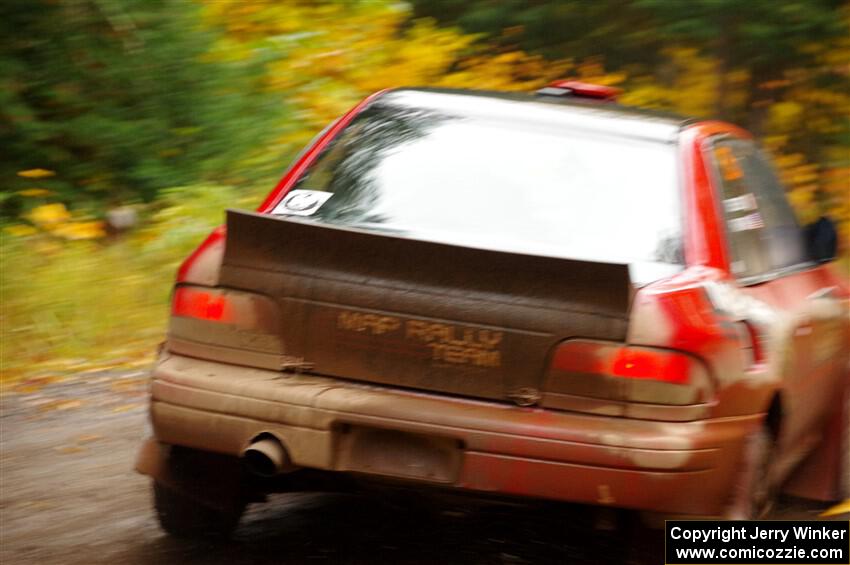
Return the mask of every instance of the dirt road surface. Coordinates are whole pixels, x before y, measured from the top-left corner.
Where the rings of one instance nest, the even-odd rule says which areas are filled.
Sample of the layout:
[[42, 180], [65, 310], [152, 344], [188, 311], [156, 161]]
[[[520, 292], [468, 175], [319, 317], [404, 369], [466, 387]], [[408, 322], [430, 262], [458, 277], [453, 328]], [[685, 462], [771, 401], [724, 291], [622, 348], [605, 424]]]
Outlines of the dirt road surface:
[[[218, 544], [173, 540], [161, 532], [152, 516], [148, 480], [131, 470], [140, 440], [148, 434], [145, 403], [146, 381], [143, 371], [87, 373], [42, 386], [28, 382], [6, 388], [0, 402], [0, 561], [3, 565], [122, 563], [167, 565], [180, 563], [243, 564], [290, 563], [593, 563], [605, 562], [661, 563], [661, 533], [644, 534], [640, 546], [622, 535], [593, 529], [587, 509], [545, 506], [470, 508], [464, 504], [429, 513], [409, 510], [403, 499], [387, 504], [355, 495], [325, 494], [276, 494], [269, 504], [251, 506], [231, 541]], [[782, 500], [775, 518], [814, 518], [826, 505]]]

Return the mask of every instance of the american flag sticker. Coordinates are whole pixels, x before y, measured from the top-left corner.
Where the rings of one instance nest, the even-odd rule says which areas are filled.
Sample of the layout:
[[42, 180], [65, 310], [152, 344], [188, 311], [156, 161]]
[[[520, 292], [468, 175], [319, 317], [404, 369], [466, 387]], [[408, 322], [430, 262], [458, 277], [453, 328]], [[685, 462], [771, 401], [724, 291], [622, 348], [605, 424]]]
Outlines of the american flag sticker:
[[738, 232], [759, 229], [764, 227], [764, 222], [759, 212], [755, 212], [747, 215], [729, 220], [729, 224], [731, 231]]

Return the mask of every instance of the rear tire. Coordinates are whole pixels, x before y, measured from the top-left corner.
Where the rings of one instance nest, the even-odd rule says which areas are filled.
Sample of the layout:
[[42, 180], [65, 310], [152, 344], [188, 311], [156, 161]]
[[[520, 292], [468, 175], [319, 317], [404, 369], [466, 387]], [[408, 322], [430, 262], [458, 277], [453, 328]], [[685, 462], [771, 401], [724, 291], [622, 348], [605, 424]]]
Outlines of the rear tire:
[[229, 536], [237, 525], [246, 505], [242, 503], [235, 503], [222, 508], [217, 508], [204, 504], [156, 481], [152, 481], [152, 485], [154, 504], [160, 526], [167, 533], [175, 537], [188, 538], [225, 538]]
[[770, 431], [764, 425], [760, 428], [749, 435], [745, 441], [741, 462], [741, 468], [732, 492], [731, 499], [724, 514], [724, 518], [732, 520], [748, 520], [764, 518], [772, 509], [777, 490], [771, 481], [770, 466], [774, 444], [774, 438]]

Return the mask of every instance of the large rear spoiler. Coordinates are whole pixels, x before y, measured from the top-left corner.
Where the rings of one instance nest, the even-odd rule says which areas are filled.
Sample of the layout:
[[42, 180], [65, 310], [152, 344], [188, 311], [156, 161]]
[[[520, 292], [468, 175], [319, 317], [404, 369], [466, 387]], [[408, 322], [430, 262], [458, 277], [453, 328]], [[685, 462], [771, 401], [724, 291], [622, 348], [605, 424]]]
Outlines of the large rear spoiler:
[[624, 264], [602, 263], [472, 248], [356, 229], [287, 219], [283, 217], [233, 210], [227, 210], [227, 239], [222, 271], [222, 285], [250, 289], [255, 286], [251, 272], [306, 274], [367, 285], [371, 281], [395, 288], [427, 289], [437, 302], [445, 295], [481, 296], [489, 300], [496, 296], [503, 305], [524, 304], [570, 311], [582, 311], [624, 319], [628, 312], [631, 290], [628, 266]]

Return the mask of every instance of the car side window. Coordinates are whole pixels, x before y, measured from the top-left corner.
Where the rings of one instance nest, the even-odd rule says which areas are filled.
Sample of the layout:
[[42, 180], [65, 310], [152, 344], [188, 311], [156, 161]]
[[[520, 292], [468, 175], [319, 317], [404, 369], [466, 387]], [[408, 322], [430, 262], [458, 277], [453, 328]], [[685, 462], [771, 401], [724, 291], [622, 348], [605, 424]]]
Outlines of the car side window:
[[784, 189], [766, 156], [750, 140], [722, 138], [711, 143], [710, 154], [715, 178], [722, 191], [722, 207], [732, 259], [731, 268], [734, 275], [741, 279], [763, 278], [777, 272], [808, 262], [803, 235], [785, 195]]

